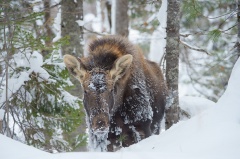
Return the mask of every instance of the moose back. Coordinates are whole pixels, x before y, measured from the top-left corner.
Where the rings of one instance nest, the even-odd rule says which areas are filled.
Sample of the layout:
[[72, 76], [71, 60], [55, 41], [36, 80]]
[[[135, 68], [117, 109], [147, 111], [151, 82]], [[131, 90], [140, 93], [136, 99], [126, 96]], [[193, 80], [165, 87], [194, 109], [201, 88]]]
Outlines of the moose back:
[[95, 151], [115, 151], [122, 147], [127, 147], [137, 142], [154, 134], [159, 134], [160, 130], [160, 123], [163, 117], [166, 99], [166, 89], [162, 73], [159, 67], [156, 63], [146, 60], [143, 56], [139, 49], [129, 42], [127, 39], [115, 36], [109, 36], [93, 40], [89, 45], [88, 52], [88, 56], [80, 59], [70, 55], [64, 55], [64, 62], [70, 73], [81, 82], [84, 92], [84, 98], [83, 102], [87, 118], [86, 117], [89, 133], [89, 148]]

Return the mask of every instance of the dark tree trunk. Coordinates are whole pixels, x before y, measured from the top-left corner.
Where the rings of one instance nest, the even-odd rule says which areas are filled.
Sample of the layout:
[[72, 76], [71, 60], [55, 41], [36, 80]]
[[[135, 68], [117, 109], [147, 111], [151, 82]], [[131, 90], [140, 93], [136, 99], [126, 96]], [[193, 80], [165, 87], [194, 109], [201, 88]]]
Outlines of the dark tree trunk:
[[76, 4], [74, 0], [68, 0], [70, 1], [64, 0], [62, 2], [61, 13], [62, 12], [61, 17], [62, 15], [61, 29], [61, 33], [62, 37], [70, 36], [69, 37], [69, 45], [62, 46], [62, 53], [63, 55], [67, 54], [71, 54], [78, 57], [82, 57], [83, 55], [83, 27], [78, 25], [77, 20], [83, 21], [83, 0], [76, 0]]
[[[51, 17], [51, 13], [50, 9], [51, 11], [50, 4], [50, 0], [45, 0], [44, 3], [44, 7], [46, 11], [45, 11], [44, 15], [45, 25], [44, 23], [46, 35], [48, 37], [45, 42], [46, 42], [46, 46], [48, 47], [52, 45], [53, 44], [51, 44], [54, 37], [54, 34], [51, 28], [52, 24], [52, 21], [53, 17]], [[43, 49], [42, 54], [44, 57], [50, 53], [48, 50], [44, 50]]]
[[167, 26], [166, 30], [167, 34], [166, 41], [167, 39], [166, 46], [166, 77], [169, 94], [168, 105], [166, 109], [166, 124], [165, 122], [166, 129], [170, 128], [173, 124], [178, 122], [180, 117], [179, 118], [180, 111], [179, 104], [178, 89], [179, 57], [179, 40], [180, 18], [180, 0], [168, 0], [167, 19]]
[[128, 29], [129, 24], [128, 13], [128, 0], [116, 0], [116, 15], [115, 20], [116, 18], [115, 25], [115, 33], [116, 35], [120, 35], [126, 37], [128, 37], [129, 32]]
[[237, 47], [238, 57], [240, 57], [240, 40], [239, 42], [240, 36], [240, 0], [238, 0], [237, 3], [238, 11], [237, 16], [238, 30], [238, 38]]
[[[71, 0], [68, 1], [64, 0], [61, 7], [62, 11], [61, 18], [62, 18], [61, 25], [61, 33], [62, 37], [70, 36], [69, 37], [69, 45], [66, 45], [62, 46], [62, 55], [69, 54], [71, 54], [77, 57], [83, 57], [83, 42], [83, 27], [78, 25], [77, 20], [83, 21], [83, 0], [76, 0], [76, 4], [75, 1]], [[80, 84], [78, 80], [72, 77], [71, 76], [71, 80], [74, 84], [75, 88], [74, 88], [69, 92], [73, 95], [81, 98], [82, 96], [82, 89]]]
[[106, 1], [107, 14], [109, 22], [109, 27], [111, 28], [112, 27], [111, 14], [111, 5], [109, 1]]
[[[79, 21], [83, 21], [83, 0], [62, 0], [61, 13], [62, 18], [61, 25], [61, 33], [62, 37], [70, 36], [69, 37], [69, 45], [62, 46], [61, 51], [62, 49], [62, 55], [69, 54], [70, 54], [77, 57], [83, 57], [84, 54], [83, 49], [83, 40], [84, 42], [83, 33], [83, 27], [79, 25], [76, 21], [81, 20]], [[73, 95], [82, 98], [82, 88], [80, 82], [76, 79], [74, 77], [70, 76], [71, 80], [74, 85], [74, 89], [73, 87], [69, 92]], [[83, 123], [72, 133], [66, 135], [70, 138], [73, 138], [77, 136], [77, 134], [85, 134], [86, 129], [86, 125], [87, 124]], [[86, 151], [86, 147], [82, 146], [78, 148], [73, 151]], [[84, 121], [84, 118], [80, 120]]]

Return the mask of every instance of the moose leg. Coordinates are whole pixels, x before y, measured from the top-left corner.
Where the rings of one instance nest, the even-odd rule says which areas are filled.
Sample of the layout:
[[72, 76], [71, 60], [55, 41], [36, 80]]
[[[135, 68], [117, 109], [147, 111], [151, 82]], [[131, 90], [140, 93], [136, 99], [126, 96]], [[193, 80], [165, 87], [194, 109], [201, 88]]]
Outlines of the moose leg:
[[160, 133], [160, 121], [156, 121], [151, 124], [151, 128], [152, 134], [157, 135]]
[[111, 133], [111, 131], [108, 135], [108, 139], [109, 145], [108, 143], [107, 148], [109, 152], [113, 152], [116, 151], [122, 147], [122, 145], [118, 142], [118, 138], [120, 138], [116, 135], [114, 134], [116, 133]]

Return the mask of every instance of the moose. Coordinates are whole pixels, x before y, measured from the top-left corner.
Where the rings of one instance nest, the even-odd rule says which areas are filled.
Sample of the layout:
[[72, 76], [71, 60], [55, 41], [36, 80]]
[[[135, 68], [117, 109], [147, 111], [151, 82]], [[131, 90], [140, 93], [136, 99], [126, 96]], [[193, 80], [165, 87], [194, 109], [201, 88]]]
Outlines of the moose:
[[88, 57], [78, 58], [68, 54], [63, 57], [63, 60], [67, 68], [72, 75], [79, 80], [83, 88], [84, 92], [83, 104], [86, 112], [86, 120], [89, 132], [89, 147], [94, 151], [115, 151], [123, 147], [127, 147], [154, 134], [159, 134], [160, 130], [160, 124], [164, 114], [166, 99], [166, 87], [162, 72], [158, 65], [155, 63], [145, 59], [139, 48], [131, 43], [125, 38], [117, 36], [107, 36], [92, 40], [88, 46]]

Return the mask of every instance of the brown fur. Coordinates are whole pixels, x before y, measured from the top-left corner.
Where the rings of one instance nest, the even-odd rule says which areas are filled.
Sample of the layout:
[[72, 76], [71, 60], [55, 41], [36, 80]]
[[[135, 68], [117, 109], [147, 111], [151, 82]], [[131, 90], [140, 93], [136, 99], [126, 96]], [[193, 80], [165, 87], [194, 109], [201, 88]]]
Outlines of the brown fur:
[[91, 70], [93, 68], [100, 67], [106, 70], [107, 70], [111, 69], [115, 60], [121, 56], [128, 54], [134, 54], [134, 50], [135, 51], [132, 45], [130, 44], [125, 40], [119, 37], [116, 38], [116, 37], [109, 36], [109, 37], [102, 39], [97, 39], [90, 42], [88, 51], [89, 55], [87, 58], [84, 58], [80, 61], [82, 61], [87, 70]]
[[[107, 139], [111, 142], [107, 147], [107, 151], [116, 151], [115, 147], [126, 147], [154, 134], [159, 134], [160, 130], [160, 121], [162, 120], [164, 112], [166, 97], [166, 89], [162, 73], [159, 67], [156, 63], [146, 60], [144, 58], [139, 49], [133, 45], [126, 39], [114, 36], [110, 36], [91, 41], [89, 48], [89, 56], [81, 59], [79, 59], [80, 65], [77, 73], [74, 67], [65, 62], [69, 70], [73, 70], [73, 73], [81, 82], [85, 91], [84, 104], [88, 117], [93, 116], [93, 119], [89, 118], [90, 126], [89, 124], [90, 129], [101, 129], [108, 128], [108, 132]], [[113, 69], [120, 69], [116, 74], [120, 77], [114, 80], [115, 76], [112, 72], [117, 72]], [[116, 66], [119, 59], [123, 59], [118, 66]], [[94, 78], [96, 74], [100, 75], [96, 81]], [[129, 54], [133, 56], [126, 56], [127, 60], [122, 58]], [[78, 72], [82, 72], [81, 71], [85, 73], [79, 73], [82, 78], [78, 77]], [[88, 87], [91, 85], [95, 87]]]

